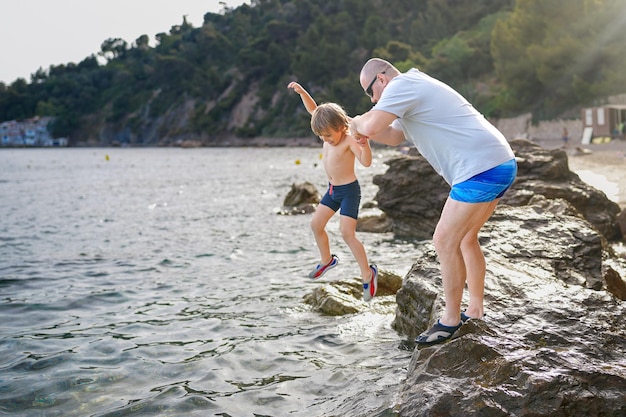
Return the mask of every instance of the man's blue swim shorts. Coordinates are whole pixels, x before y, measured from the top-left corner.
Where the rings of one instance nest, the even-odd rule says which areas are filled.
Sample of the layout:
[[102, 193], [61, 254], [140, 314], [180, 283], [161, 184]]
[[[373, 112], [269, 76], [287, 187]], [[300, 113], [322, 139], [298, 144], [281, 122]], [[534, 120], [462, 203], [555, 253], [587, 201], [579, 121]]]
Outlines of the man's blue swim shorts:
[[506, 191], [513, 183], [517, 174], [517, 165], [514, 158], [504, 163], [481, 173], [463, 182], [453, 185], [450, 194], [450, 198], [460, 202], [475, 203], [490, 202], [503, 196]]
[[358, 216], [361, 194], [360, 186], [358, 180], [349, 184], [337, 186], [330, 184], [326, 193], [323, 197], [320, 203], [330, 208], [334, 211], [341, 209], [340, 214], [356, 219], [358, 218]]

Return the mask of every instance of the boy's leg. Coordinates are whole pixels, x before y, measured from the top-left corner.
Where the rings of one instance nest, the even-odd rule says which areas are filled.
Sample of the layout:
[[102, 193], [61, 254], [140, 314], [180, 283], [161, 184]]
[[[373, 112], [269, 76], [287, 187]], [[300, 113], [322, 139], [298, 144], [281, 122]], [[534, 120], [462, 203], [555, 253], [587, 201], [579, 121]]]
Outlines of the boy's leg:
[[311, 226], [320, 255], [320, 264], [325, 265], [329, 263], [332, 258], [328, 235], [325, 228], [329, 220], [336, 213], [331, 208], [323, 204], [319, 204], [316, 209], [312, 217]]
[[361, 273], [362, 281], [366, 283], [370, 281], [372, 273], [370, 269], [366, 252], [364, 246], [356, 236], [356, 232], [357, 220], [351, 217], [344, 215], [340, 215], [340, 227], [343, 240], [346, 242], [359, 266]]

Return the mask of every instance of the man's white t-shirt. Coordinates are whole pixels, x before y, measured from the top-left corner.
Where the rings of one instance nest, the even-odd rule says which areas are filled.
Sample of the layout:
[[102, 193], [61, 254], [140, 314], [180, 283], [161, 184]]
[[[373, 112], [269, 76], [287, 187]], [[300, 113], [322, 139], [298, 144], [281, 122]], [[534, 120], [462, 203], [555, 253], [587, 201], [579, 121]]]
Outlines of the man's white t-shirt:
[[451, 185], [457, 184], [514, 158], [513, 152], [505, 137], [490, 123], [463, 97], [449, 86], [415, 69], [412, 69], [393, 78], [384, 90], [380, 99], [373, 108], [393, 114], [399, 118], [393, 122], [392, 127], [403, 131], [406, 138], [411, 140], [419, 151], [442, 177]]

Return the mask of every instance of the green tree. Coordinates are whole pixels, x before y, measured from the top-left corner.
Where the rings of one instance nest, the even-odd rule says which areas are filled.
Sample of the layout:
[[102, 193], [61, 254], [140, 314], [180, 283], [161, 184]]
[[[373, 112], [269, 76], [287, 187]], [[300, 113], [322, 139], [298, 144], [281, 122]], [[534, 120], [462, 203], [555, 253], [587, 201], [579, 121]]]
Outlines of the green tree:
[[124, 55], [128, 48], [128, 45], [126, 41], [120, 38], [109, 38], [102, 43], [100, 55], [109, 61], [120, 57]]
[[626, 49], [622, 32], [616, 29], [625, 23], [622, 1], [616, 0], [572, 0], [566, 3], [558, 0], [519, 0], [508, 19], [498, 22], [494, 30], [491, 49], [497, 75], [516, 99], [504, 103], [511, 112], [530, 107], [550, 117], [563, 110], [578, 103], [590, 102], [604, 95], [623, 91], [623, 70], [614, 70], [623, 66], [625, 59], [623, 53]]

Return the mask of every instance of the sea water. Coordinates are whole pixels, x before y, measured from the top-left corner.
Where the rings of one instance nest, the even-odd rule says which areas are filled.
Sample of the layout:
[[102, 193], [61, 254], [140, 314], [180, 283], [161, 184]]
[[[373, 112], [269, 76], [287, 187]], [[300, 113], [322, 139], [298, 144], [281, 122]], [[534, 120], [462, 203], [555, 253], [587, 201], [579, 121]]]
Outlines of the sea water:
[[[6, 149], [0, 151], [0, 414], [34, 416], [390, 416], [412, 352], [392, 328], [393, 313], [376, 310], [376, 298], [365, 312], [339, 317], [322, 316], [303, 303], [303, 296], [328, 280], [358, 277], [358, 268], [340, 234], [336, 215], [328, 225], [332, 248], [342, 263], [318, 282], [305, 277], [319, 257], [309, 226], [311, 215], [277, 216], [292, 184], [310, 181], [323, 193], [327, 184], [318, 148], [110, 148]], [[371, 258], [380, 268], [404, 276], [413, 261], [411, 242], [399, 241], [388, 234], [358, 233]], [[363, 188], [362, 204], [373, 200], [377, 191], [371, 177], [386, 170], [385, 160], [394, 155], [394, 150], [375, 150], [372, 168], [356, 168]]]

